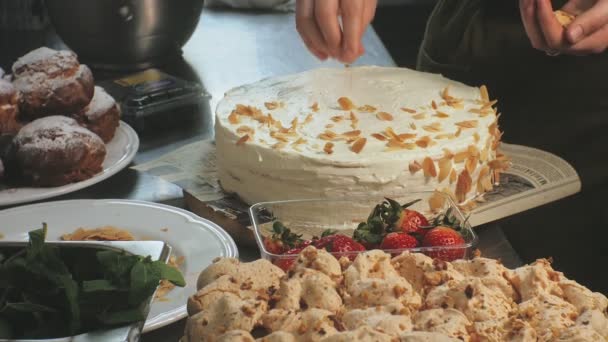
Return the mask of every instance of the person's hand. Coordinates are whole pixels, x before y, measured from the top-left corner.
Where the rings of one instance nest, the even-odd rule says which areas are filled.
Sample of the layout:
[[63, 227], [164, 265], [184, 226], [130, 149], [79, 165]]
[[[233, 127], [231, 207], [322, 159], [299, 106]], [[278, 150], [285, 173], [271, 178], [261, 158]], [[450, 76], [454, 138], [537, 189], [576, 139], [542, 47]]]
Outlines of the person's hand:
[[317, 57], [322, 60], [332, 57], [346, 63], [351, 63], [365, 52], [362, 42], [362, 37], [367, 27], [374, 17], [377, 0], [297, 0], [296, 7], [296, 27], [308, 49]]
[[571, 0], [560, 9], [577, 17], [565, 28], [556, 19], [550, 0], [520, 0], [520, 11], [526, 32], [534, 48], [545, 51], [552, 56], [561, 53], [577, 55], [585, 55], [603, 53], [608, 47], [608, 0]]

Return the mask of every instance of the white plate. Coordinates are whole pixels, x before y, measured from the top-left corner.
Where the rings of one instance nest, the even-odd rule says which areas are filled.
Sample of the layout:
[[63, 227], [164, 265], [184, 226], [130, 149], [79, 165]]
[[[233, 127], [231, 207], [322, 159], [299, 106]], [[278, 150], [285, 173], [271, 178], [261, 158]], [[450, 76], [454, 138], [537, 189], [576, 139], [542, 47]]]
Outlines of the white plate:
[[155, 203], [123, 200], [71, 200], [29, 205], [0, 211], [0, 234], [4, 235], [3, 241], [28, 241], [28, 231], [40, 228], [43, 221], [48, 224], [48, 233], [47, 240], [60, 240], [61, 235], [72, 232], [79, 227], [92, 228], [109, 225], [128, 230], [138, 239], [147, 240], [161, 240], [167, 242], [172, 248], [172, 253], [177, 257], [184, 256], [184, 262], [180, 267], [187, 284], [184, 288], [177, 287], [167, 294], [167, 301], [155, 301], [151, 306], [151, 310], [144, 327], [144, 332], [153, 330], [179, 320], [187, 316], [186, 305], [188, 297], [196, 292], [196, 283], [199, 273], [209, 265], [215, 257], [237, 257], [238, 253], [235, 243], [229, 235], [217, 225], [182, 209]]
[[127, 124], [121, 121], [113, 139], [106, 146], [106, 156], [102, 165], [103, 171], [89, 179], [79, 182], [57, 187], [36, 188], [32, 187], [24, 187], [5, 189], [0, 189], [0, 206], [6, 206], [36, 201], [50, 198], [62, 195], [82, 189], [100, 182], [110, 177], [129, 165], [137, 152], [139, 147], [139, 140], [135, 131]]

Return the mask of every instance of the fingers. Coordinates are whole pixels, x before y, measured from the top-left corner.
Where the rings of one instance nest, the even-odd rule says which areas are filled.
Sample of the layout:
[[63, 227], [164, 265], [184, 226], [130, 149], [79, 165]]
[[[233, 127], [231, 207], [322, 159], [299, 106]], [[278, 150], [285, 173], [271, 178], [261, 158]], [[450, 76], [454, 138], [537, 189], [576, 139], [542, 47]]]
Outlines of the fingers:
[[[597, 31], [603, 28], [608, 22], [608, 2], [604, 1], [598, 1], [596, 4], [576, 17], [573, 22], [569, 25], [566, 31], [566, 37], [571, 44], [575, 44], [592, 35]], [[593, 40], [597, 40], [597, 36], [596, 38]]]
[[533, 47], [534, 48], [540, 50], [546, 50], [546, 45], [544, 37], [537, 20], [536, 9], [536, 0], [520, 0], [519, 2], [520, 12], [523, 24], [528, 37]]
[[343, 33], [343, 45], [342, 52], [340, 56], [340, 60], [347, 63], [351, 63], [359, 57], [362, 50], [361, 36], [364, 31], [364, 16], [365, 6], [364, 2], [357, 0], [341, 0], [340, 5], [342, 15]]
[[339, 0], [322, 0], [314, 2], [314, 11], [317, 24], [325, 41], [326, 49], [331, 57], [337, 58], [341, 56], [342, 31], [338, 19]]
[[296, 28], [307, 48], [318, 58], [322, 60], [327, 59], [329, 55], [324, 38], [317, 24], [314, 12], [314, 0], [298, 0], [296, 4]]
[[538, 22], [541, 28], [545, 43], [547, 48], [552, 51], [561, 51], [564, 47], [564, 29], [563, 27], [556, 18], [552, 7], [551, 0], [537, 0], [537, 14]]
[[565, 51], [568, 53], [576, 55], [583, 55], [596, 54], [604, 52], [608, 46], [608, 26], [604, 26], [591, 34], [585, 37], [577, 43], [573, 45]]

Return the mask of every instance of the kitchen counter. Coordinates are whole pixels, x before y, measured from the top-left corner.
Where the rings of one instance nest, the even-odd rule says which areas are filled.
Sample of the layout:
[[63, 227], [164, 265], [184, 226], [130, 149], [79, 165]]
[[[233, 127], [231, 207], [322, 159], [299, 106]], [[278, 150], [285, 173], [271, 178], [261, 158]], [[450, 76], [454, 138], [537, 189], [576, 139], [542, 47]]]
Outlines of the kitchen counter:
[[[310, 55], [300, 40], [295, 28], [293, 14], [275, 13], [221, 11], [205, 9], [197, 30], [184, 48], [183, 58], [169, 64], [162, 69], [185, 78], [200, 81], [212, 97], [195, 116], [193, 120], [180, 124], [179, 117], [171, 118], [173, 128], [149, 129], [140, 134], [141, 146], [133, 163], [138, 164], [157, 158], [167, 152], [197, 140], [213, 137], [213, 110], [225, 91], [233, 87], [269, 76], [292, 73], [318, 67], [341, 66], [336, 62], [320, 62]], [[100, 198], [116, 198], [152, 201], [184, 207], [183, 194], [179, 187], [148, 174], [128, 169], [97, 185], [56, 199]], [[488, 225], [479, 228], [480, 243], [479, 248], [484, 256], [499, 258], [510, 268], [522, 263], [498, 225]], [[372, 28], [366, 32], [364, 39], [367, 53], [355, 65], [371, 64], [382, 66], [395, 66], [393, 60]], [[179, 322], [143, 335], [143, 342], [177, 341], [183, 332], [185, 319]], [[21, 44], [17, 48], [5, 39], [6, 33], [0, 33], [0, 51], [7, 51], [0, 61], [0, 65], [5, 66], [7, 56], [19, 56], [26, 47]], [[45, 44], [56, 48], [61, 43], [51, 35], [45, 35], [37, 45]], [[240, 253], [243, 259], [250, 260], [258, 257], [258, 250], [241, 248]], [[97, 81], [114, 75], [95, 72]], [[11, 35], [12, 41], [26, 34]], [[28, 50], [38, 46], [27, 46]]]

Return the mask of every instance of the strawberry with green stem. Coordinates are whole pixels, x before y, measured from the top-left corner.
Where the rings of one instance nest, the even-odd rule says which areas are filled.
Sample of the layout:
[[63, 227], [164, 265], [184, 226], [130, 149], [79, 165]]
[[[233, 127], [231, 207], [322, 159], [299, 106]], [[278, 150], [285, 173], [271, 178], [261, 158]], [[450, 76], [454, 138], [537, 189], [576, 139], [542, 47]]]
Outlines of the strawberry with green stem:
[[304, 241], [301, 234], [297, 234], [293, 233], [290, 229], [285, 227], [281, 222], [277, 221], [273, 223], [272, 232], [272, 236], [264, 238], [264, 246], [267, 251], [273, 254], [282, 254], [289, 250], [293, 249], [300, 246]]
[[432, 222], [431, 227], [422, 239], [422, 247], [448, 247], [445, 249], [432, 251], [428, 251], [426, 254], [431, 257], [447, 261], [451, 261], [465, 257], [466, 247], [465, 235], [467, 234], [467, 230], [464, 228], [469, 218], [468, 216], [461, 224], [456, 217], [451, 215], [451, 207], [442, 215], [437, 216]]

